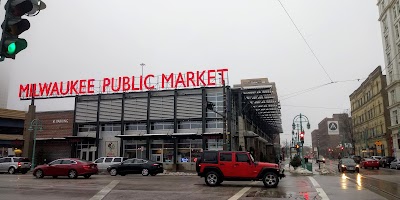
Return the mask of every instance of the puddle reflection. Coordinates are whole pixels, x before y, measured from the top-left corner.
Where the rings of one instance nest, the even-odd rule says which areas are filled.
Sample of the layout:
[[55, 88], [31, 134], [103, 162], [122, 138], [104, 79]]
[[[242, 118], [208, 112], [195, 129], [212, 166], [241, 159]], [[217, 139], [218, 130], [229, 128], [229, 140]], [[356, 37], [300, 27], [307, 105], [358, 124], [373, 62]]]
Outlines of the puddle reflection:
[[341, 177], [341, 188], [343, 189], [347, 189], [347, 176], [343, 173]]
[[357, 182], [356, 180], [357, 184], [357, 190], [361, 190], [362, 188], [362, 182], [361, 175], [359, 174], [357, 174], [357, 179], [356, 177]]

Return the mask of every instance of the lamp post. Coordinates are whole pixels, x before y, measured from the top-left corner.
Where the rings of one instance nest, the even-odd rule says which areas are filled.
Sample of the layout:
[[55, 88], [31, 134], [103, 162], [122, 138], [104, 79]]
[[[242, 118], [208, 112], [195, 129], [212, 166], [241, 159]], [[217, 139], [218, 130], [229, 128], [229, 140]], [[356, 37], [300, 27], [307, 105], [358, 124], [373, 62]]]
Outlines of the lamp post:
[[36, 138], [37, 130], [42, 130], [42, 124], [40, 120], [39, 119], [35, 119], [31, 121], [30, 126], [28, 130], [34, 132], [33, 143], [32, 161], [32, 163], [31, 169], [34, 169], [35, 165], [35, 154], [36, 142]]
[[141, 70], [142, 68], [141, 74], [143, 79], [143, 67], [146, 65], [143, 63], [139, 64], [141, 65]]
[[[300, 112], [300, 114], [294, 117], [292, 126], [293, 130], [294, 131], [296, 127], [296, 124], [299, 124], [300, 128], [298, 132], [297, 133], [297, 139], [296, 143], [297, 145], [300, 141], [299, 140], [299, 133], [302, 134], [304, 134], [303, 123], [307, 122], [307, 129], [310, 129], [310, 125], [309, 120], [307, 116], [303, 115]], [[304, 156], [304, 152], [303, 147], [304, 141], [301, 137], [301, 158], [303, 162]], [[304, 135], [303, 136], [304, 138]]]

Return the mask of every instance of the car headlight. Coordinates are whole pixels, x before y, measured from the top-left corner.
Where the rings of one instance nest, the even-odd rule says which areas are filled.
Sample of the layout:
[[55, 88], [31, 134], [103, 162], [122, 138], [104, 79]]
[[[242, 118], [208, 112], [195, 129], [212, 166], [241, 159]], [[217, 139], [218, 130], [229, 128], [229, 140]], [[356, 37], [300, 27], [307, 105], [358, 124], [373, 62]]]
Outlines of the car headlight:
[[356, 168], [359, 168], [359, 165], [357, 163]]
[[341, 166], [344, 168], [345, 166], [346, 168], [346, 166], [342, 164]]

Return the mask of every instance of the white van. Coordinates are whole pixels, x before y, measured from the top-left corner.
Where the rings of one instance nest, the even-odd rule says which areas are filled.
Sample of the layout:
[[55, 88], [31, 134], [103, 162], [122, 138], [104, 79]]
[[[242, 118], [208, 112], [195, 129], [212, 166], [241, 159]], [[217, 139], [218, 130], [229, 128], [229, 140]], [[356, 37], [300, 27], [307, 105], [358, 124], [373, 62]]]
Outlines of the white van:
[[126, 160], [129, 158], [119, 157], [101, 157], [97, 159], [93, 162], [98, 165], [97, 166], [99, 170], [106, 170], [110, 165], [115, 164], [121, 163], [121, 162]]

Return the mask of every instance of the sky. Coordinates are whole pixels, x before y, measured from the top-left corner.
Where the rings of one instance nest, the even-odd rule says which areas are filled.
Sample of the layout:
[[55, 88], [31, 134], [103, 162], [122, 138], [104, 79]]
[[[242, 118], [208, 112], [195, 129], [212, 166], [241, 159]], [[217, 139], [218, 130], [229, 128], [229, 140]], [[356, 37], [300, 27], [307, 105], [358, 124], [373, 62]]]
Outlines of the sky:
[[[280, 0], [316, 56], [315, 57], [282, 7], [278, 0], [260, 0], [242, 1], [238, 0], [200, 1], [176, 0], [149, 0], [145, 1], [131, 0], [81, 0], [45, 0], [47, 7], [36, 16], [28, 18], [31, 24], [30, 29], [21, 35], [28, 41], [28, 48], [18, 54], [15, 60], [8, 59], [0, 64], [1, 85], [8, 84], [8, 94], [0, 94], [2, 96], [8, 95], [7, 108], [27, 111], [29, 102], [18, 100], [19, 84], [83, 79], [141, 75], [141, 63], [145, 63], [144, 72], [156, 74], [225, 68], [229, 68], [229, 85], [238, 84], [241, 79], [266, 77], [276, 84], [281, 105], [283, 133], [281, 135], [281, 142], [290, 141], [293, 118], [301, 113], [309, 118], [311, 128], [305, 132], [305, 145], [311, 145], [311, 131], [318, 128], [319, 122], [335, 113], [349, 112], [350, 107], [349, 96], [376, 67], [381, 65], [384, 70], [383, 50], [376, 1], [372, 0]], [[64, 110], [72, 110], [74, 103], [73, 98], [36, 100], [37, 111]], [[302, 91], [335, 81], [354, 80], [326, 85], [308, 92]], [[4, 16], [4, 9], [0, 9], [0, 16]], [[2, 7], [5, 1], [1, 1]]]

